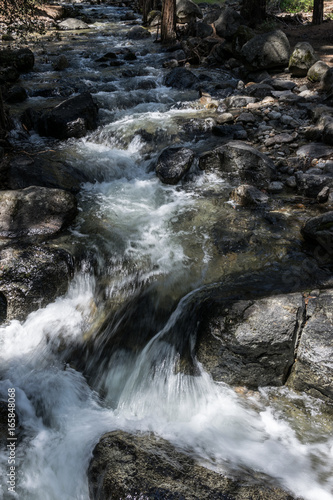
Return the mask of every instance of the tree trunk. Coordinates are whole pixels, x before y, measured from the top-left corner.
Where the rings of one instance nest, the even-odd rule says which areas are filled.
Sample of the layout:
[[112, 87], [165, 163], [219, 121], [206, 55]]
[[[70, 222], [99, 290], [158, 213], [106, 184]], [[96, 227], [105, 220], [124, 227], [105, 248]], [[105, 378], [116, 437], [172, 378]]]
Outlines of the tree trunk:
[[176, 38], [176, 0], [164, 0], [162, 9], [161, 28], [161, 39], [162, 43], [166, 43], [171, 42]]
[[152, 9], [152, 0], [143, 0], [142, 3], [142, 8], [143, 24], [146, 25], [147, 23], [148, 15], [149, 13]]
[[318, 25], [322, 23], [323, 23], [324, 2], [324, 0], [314, 0], [313, 15], [312, 20], [312, 24], [314, 25]]
[[266, 0], [243, 0], [241, 11], [241, 15], [253, 25], [259, 24], [265, 20], [266, 16]]

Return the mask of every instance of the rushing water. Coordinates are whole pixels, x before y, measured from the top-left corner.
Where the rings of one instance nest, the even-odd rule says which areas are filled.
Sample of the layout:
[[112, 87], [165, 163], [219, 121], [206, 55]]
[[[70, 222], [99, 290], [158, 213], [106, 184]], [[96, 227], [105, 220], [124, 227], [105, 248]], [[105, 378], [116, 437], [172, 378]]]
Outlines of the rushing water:
[[[333, 500], [333, 457], [332, 422], [324, 413], [321, 403], [283, 389], [265, 389], [244, 398], [224, 384], [215, 383], [194, 359], [195, 375], [179, 370], [180, 338], [191, 349], [193, 325], [184, 318], [196, 289], [246, 269], [257, 270], [272, 262], [295, 266], [300, 257], [299, 244], [294, 235], [303, 217], [284, 212], [283, 228], [271, 226], [249, 214], [246, 219], [227, 203], [228, 185], [219, 178], [194, 171], [181, 186], [164, 186], [149, 168], [162, 148], [181, 140], [198, 151], [204, 149], [203, 136], [187, 134], [185, 124], [196, 118], [208, 126], [210, 117], [206, 109], [192, 105], [197, 96], [192, 92], [183, 93], [165, 88], [162, 82], [161, 59], [152, 42], [136, 42], [131, 46], [139, 56], [131, 66], [138, 76], [122, 76], [123, 68], [99, 68], [94, 61], [111, 47], [124, 47], [129, 43], [122, 35], [128, 28], [120, 23], [95, 23], [89, 34], [74, 35], [75, 40], [68, 55], [72, 63], [59, 84], [48, 60], [39, 57], [38, 71], [26, 78], [27, 88], [54, 86], [55, 79], [61, 88], [90, 89], [100, 106], [100, 128], [85, 138], [52, 145], [58, 155], [86, 172], [93, 181], [84, 185], [79, 201], [80, 212], [70, 236], [60, 240], [63, 245], [84, 249], [81, 268], [77, 271], [67, 294], [46, 307], [29, 315], [25, 322], [13, 321], [0, 329], [1, 399], [6, 400], [8, 388], [15, 387], [21, 435], [16, 451], [16, 495], [7, 492], [8, 451], [0, 451], [1, 475], [0, 497], [27, 500], [88, 499], [87, 469], [93, 448], [103, 433], [114, 429], [152, 431], [194, 455], [204, 465], [219, 471], [253, 470], [276, 479], [280, 485], [308, 500]], [[118, 21], [125, 10], [117, 8], [96, 7]], [[38, 135], [31, 135], [26, 141], [43, 146], [50, 144]], [[111, 349], [108, 342], [117, 336], [123, 339], [118, 349]], [[143, 80], [154, 80], [157, 88], [142, 90]], [[66, 39], [53, 41], [54, 51], [67, 44]], [[225, 237], [226, 251], [214, 243], [214, 234], [217, 240]], [[44, 98], [32, 96], [29, 101], [43, 107]], [[235, 247], [229, 242], [236, 238]]]

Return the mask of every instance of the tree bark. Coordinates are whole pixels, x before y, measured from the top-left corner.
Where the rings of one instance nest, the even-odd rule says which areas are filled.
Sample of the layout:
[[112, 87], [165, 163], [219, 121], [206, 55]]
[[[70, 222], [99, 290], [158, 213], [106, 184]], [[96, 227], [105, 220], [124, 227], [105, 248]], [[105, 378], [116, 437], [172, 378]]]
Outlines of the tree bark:
[[313, 15], [312, 20], [312, 24], [314, 25], [318, 25], [322, 23], [323, 23], [324, 4], [324, 0], [314, 0]]
[[266, 16], [266, 0], [243, 0], [241, 11], [241, 15], [253, 25], [259, 24], [265, 20]]
[[162, 9], [161, 28], [161, 39], [162, 43], [168, 43], [173, 41], [176, 37], [176, 0], [164, 0]]

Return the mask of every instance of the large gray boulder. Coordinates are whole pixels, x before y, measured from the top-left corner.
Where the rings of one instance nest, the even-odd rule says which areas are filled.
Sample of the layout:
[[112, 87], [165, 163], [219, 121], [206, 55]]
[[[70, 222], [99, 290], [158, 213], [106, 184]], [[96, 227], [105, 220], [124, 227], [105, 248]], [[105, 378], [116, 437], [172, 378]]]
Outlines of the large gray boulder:
[[244, 385], [254, 388], [271, 385], [279, 386], [284, 384], [294, 360], [294, 352], [298, 333], [301, 327], [304, 308], [304, 302], [300, 293], [296, 293], [254, 300], [227, 301], [208, 314], [208, 319], [204, 321], [199, 330], [196, 351], [198, 359], [215, 380], [222, 381], [232, 385]]
[[195, 86], [200, 82], [199, 78], [192, 72], [186, 68], [178, 67], [180, 68], [175, 68], [170, 71], [166, 76], [164, 82], [166, 86], [176, 88], [181, 90], [193, 88]]
[[292, 496], [271, 484], [267, 484], [267, 480], [258, 479], [255, 484], [251, 484], [246, 479], [246, 473], [242, 471], [242, 479], [228, 478], [219, 473], [207, 469], [197, 464], [194, 459], [177, 450], [165, 440], [148, 433], [144, 434], [131, 434], [121, 431], [114, 431], [104, 435], [94, 449], [88, 472], [90, 500], [120, 499], [131, 498], [155, 500], [169, 499], [174, 500], [243, 500], [252, 498], [263, 500], [293, 500]]
[[235, 10], [231, 8], [226, 8], [221, 14], [218, 19], [214, 22], [214, 26], [216, 31], [216, 34], [222, 38], [227, 38], [225, 39], [231, 38], [235, 35], [238, 29], [241, 25], [243, 23], [243, 19], [239, 13]]
[[34, 65], [34, 61], [35, 61], [33, 52], [27, 48], [22, 48], [20, 49], [6, 49], [0, 50], [0, 66], [7, 67], [14, 67], [18, 71], [22, 73], [28, 72], [32, 70]]
[[202, 154], [199, 159], [199, 167], [203, 170], [220, 172], [221, 176], [232, 181], [239, 181], [251, 184], [260, 189], [268, 187], [269, 182], [275, 174], [275, 167], [271, 159], [266, 155], [260, 152], [256, 149], [241, 141], [230, 141], [224, 145]]
[[60, 139], [67, 139], [72, 137], [79, 138], [84, 136], [90, 130], [94, 130], [97, 126], [98, 109], [90, 93], [83, 93], [70, 98], [64, 101], [52, 109], [43, 113], [37, 121], [37, 125], [38, 131], [41, 135], [54, 137]]
[[42, 187], [31, 186], [22, 190], [14, 190], [0, 191], [0, 238], [18, 238], [37, 235], [48, 236], [54, 234], [67, 227], [74, 219], [77, 213], [77, 204], [75, 196], [71, 193], [61, 190]]
[[325, 73], [322, 78], [321, 81], [321, 89], [326, 92], [331, 92], [333, 89], [333, 69], [331, 66]]
[[191, 0], [176, 0], [176, 18], [177, 22], [182, 24], [185, 23], [194, 22], [197, 18], [201, 19], [203, 16], [202, 12], [198, 5]]
[[297, 358], [291, 376], [289, 383], [293, 388], [299, 391], [304, 391], [313, 396], [325, 399], [333, 400], [333, 341], [333, 320], [332, 316], [333, 306], [333, 290], [321, 291], [319, 295], [310, 297], [307, 308], [307, 320], [303, 330], [299, 345], [297, 352]]
[[308, 71], [314, 64], [318, 59], [312, 46], [307, 42], [300, 42], [296, 44], [289, 61], [289, 70], [292, 75], [298, 77], [302, 77], [307, 75]]
[[174, 147], [172, 148], [168, 148], [163, 151], [158, 158], [156, 168], [156, 173], [161, 181], [166, 184], [177, 184], [190, 168], [193, 162], [195, 156], [194, 152], [190, 149], [182, 147]]
[[0, 185], [2, 189], [14, 189], [12, 190], [23, 189], [32, 186], [40, 186], [65, 190], [74, 193], [79, 193], [82, 183], [95, 180], [95, 178], [90, 178], [81, 170], [71, 165], [66, 162], [46, 153], [46, 154], [33, 157], [23, 156], [19, 155], [12, 158], [8, 165], [4, 165], [2, 170], [0, 166]]
[[285, 67], [288, 65], [290, 53], [290, 45], [287, 36], [280, 30], [276, 30], [268, 33], [257, 35], [242, 46], [241, 55], [244, 59], [244, 63], [252, 69], [267, 69], [277, 67]]
[[318, 244], [322, 250], [319, 252], [325, 251], [329, 256], [333, 256], [333, 211], [329, 211], [321, 215], [309, 219], [301, 230], [301, 233], [305, 239], [313, 242]]
[[1, 318], [3, 320], [24, 320], [27, 314], [48, 304], [67, 291], [73, 271], [72, 256], [62, 249], [55, 249], [45, 246], [27, 246], [17, 245], [12, 247], [6, 247], [0, 250], [0, 300], [3, 304]]
[[74, 18], [68, 18], [63, 21], [62, 21], [58, 24], [58, 28], [61, 30], [78, 30], [89, 29], [89, 25], [86, 23], [78, 19]]

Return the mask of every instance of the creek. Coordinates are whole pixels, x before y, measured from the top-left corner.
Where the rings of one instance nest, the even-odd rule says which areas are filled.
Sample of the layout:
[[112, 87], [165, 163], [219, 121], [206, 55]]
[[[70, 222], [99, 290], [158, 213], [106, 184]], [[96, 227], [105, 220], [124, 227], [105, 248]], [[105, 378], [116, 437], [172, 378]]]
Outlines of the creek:
[[[16, 496], [7, 492], [8, 452], [0, 451], [1, 472], [0, 498], [18, 498], [22, 500], [89, 500], [87, 470], [94, 446], [105, 432], [120, 429], [131, 432], [152, 431], [189, 453], [205, 466], [225, 473], [251, 470], [275, 479], [280, 486], [307, 500], [333, 500], [333, 457], [332, 422], [322, 402], [284, 388], [267, 388], [242, 396], [223, 383], [216, 383], [194, 359], [195, 375], [179, 368], [181, 363], [177, 339], [192, 344], [193, 323], [184, 321], [193, 293], [214, 282], [232, 282], [233, 275], [275, 268], [292, 290], [292, 275], [301, 276], [303, 256], [299, 231], [306, 214], [278, 201], [267, 218], [255, 212], [238, 210], [228, 202], [231, 185], [214, 174], [201, 172], [195, 166], [182, 183], [175, 186], [163, 185], [151, 167], [164, 147], [178, 144], [190, 147], [198, 153], [210, 149], [221, 141], [207, 132], [214, 111], [199, 105], [197, 92], [171, 89], [163, 86], [162, 60], [166, 57], [152, 40], [129, 41], [125, 36], [130, 26], [121, 20], [127, 9], [113, 6], [85, 6], [86, 15], [105, 14], [106, 19], [93, 23], [88, 31], [46, 35], [34, 71], [23, 78], [30, 96], [25, 106], [44, 107], [46, 100], [35, 89], [48, 88], [54, 91], [47, 104], [60, 102], [68, 94], [89, 90], [99, 106], [99, 128], [82, 139], [72, 139], [61, 143], [32, 134], [28, 137], [15, 130], [11, 139], [22, 147], [49, 150], [50, 158], [60, 158], [85, 172], [92, 181], [84, 184], [79, 195], [79, 215], [68, 233], [55, 240], [54, 244], [72, 251], [80, 263], [66, 295], [30, 314], [24, 322], [14, 321], [0, 328], [0, 396], [6, 400], [8, 388], [15, 387], [21, 435], [16, 451]], [[101, 66], [95, 60], [111, 50], [127, 47], [136, 52], [137, 59], [119, 67]], [[61, 75], [53, 70], [45, 52], [66, 53], [71, 65]], [[220, 78], [232, 78], [224, 73]]]

